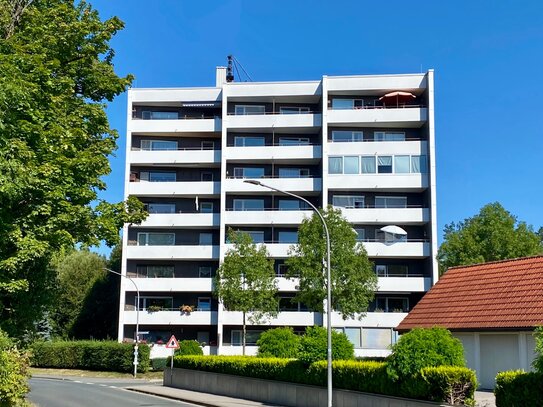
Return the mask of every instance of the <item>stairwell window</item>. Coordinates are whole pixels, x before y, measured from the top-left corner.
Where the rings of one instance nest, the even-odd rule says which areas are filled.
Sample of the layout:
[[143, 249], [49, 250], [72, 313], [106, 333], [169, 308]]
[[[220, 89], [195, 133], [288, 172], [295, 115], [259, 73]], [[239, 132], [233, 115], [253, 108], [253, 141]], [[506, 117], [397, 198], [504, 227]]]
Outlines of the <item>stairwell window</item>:
[[166, 233], [144, 232], [139, 232], [137, 235], [138, 241], [138, 245], [143, 246], [160, 246], [175, 245], [175, 233]]
[[359, 164], [359, 157], [357, 156], [345, 156], [344, 159], [344, 174], [358, 174], [360, 173]]
[[394, 156], [394, 172], [397, 173], [410, 173], [410, 156], [406, 155], [397, 155], [399, 156]]
[[342, 174], [343, 172], [343, 157], [329, 157], [329, 174]]
[[372, 174], [376, 173], [376, 160], [374, 156], [362, 156], [361, 159], [361, 169], [362, 174]]

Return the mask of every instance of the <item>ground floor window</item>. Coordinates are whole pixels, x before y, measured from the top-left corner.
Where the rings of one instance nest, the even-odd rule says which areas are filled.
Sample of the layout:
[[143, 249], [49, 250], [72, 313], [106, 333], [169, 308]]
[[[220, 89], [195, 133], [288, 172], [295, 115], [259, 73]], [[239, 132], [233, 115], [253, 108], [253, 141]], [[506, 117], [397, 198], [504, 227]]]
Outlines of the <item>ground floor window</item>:
[[354, 327], [336, 327], [335, 330], [339, 332], [345, 333], [349, 340], [354, 345], [355, 349], [387, 349], [392, 345], [396, 343], [399, 335], [391, 328], [376, 328]]
[[[243, 330], [231, 330], [231, 346], [241, 346], [243, 341]], [[246, 331], [246, 345], [256, 345], [256, 343], [263, 331]]]

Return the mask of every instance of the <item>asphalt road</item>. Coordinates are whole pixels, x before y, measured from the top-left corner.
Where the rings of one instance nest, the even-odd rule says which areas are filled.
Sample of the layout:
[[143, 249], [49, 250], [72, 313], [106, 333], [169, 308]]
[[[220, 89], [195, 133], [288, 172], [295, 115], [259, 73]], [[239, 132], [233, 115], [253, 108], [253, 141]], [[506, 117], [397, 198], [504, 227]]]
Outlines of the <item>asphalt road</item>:
[[141, 406], [150, 407], [159, 406], [194, 407], [195, 405], [125, 390], [124, 387], [142, 384], [141, 381], [131, 381], [124, 379], [82, 378], [57, 379], [43, 378], [33, 378], [29, 381], [31, 390], [27, 398], [38, 407], [94, 407]]

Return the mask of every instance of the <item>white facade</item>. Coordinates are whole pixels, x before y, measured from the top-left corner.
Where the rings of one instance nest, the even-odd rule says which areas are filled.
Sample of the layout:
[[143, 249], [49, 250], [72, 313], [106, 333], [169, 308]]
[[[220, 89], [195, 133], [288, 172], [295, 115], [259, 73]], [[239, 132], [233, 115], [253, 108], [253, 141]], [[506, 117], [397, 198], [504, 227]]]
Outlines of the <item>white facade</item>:
[[[296, 242], [297, 226], [312, 212], [295, 200], [243, 181], [262, 177], [265, 184], [301, 195], [320, 208], [329, 204], [342, 208], [344, 216], [352, 223], [376, 268], [379, 281], [375, 300], [366, 316], [360, 320], [344, 320], [338, 315], [332, 314], [333, 327], [344, 331], [355, 344], [356, 354], [360, 356], [385, 356], [396, 335], [393, 330], [437, 279], [437, 243], [435, 185], [433, 70], [424, 74], [323, 77], [317, 82], [221, 83], [223, 76], [218, 74], [216, 88], [148, 89], [130, 89], [128, 96], [125, 196], [137, 196], [147, 205], [150, 215], [141, 225], [125, 225], [123, 237], [123, 274], [133, 278], [140, 290], [140, 303], [136, 304], [135, 287], [126, 279], [121, 280], [118, 340], [133, 340], [139, 306], [140, 336], [152, 342], [166, 339], [173, 333], [180, 339], [195, 339], [206, 344], [206, 353], [240, 354], [241, 314], [227, 311], [212, 297], [212, 277], [230, 246], [226, 241], [227, 229], [232, 228], [250, 232], [256, 241], [265, 245], [274, 259], [282, 301], [279, 316], [257, 326], [249, 326], [249, 345], [264, 330], [274, 326], [291, 326], [299, 332], [305, 327], [326, 322], [323, 316], [290, 301], [296, 291], [296, 282], [283, 278], [290, 246]], [[414, 95], [408, 99], [379, 99], [396, 90]], [[407, 234], [393, 235], [380, 231], [385, 226], [398, 226]]]

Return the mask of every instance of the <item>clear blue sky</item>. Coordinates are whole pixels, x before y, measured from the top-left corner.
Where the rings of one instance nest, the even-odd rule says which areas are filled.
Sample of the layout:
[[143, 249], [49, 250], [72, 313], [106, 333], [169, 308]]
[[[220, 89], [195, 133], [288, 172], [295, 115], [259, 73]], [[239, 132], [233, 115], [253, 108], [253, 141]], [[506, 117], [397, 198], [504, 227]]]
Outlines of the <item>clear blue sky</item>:
[[[136, 76], [135, 87], [214, 86], [216, 65], [225, 65], [227, 54], [234, 54], [255, 81], [319, 79], [323, 75], [413, 73], [435, 68], [438, 223], [440, 237], [444, 225], [473, 215], [486, 203], [497, 201], [520, 219], [538, 228], [543, 225], [543, 6], [542, 0], [522, 1], [315, 1], [270, 1], [90, 0], [104, 19], [116, 14], [127, 26], [111, 41], [116, 53], [115, 64], [118, 74], [132, 73]], [[107, 108], [111, 124], [121, 135], [116, 157], [111, 158], [112, 172], [106, 179], [109, 188], [100, 196], [111, 201], [121, 201], [123, 196], [126, 95], [121, 95]]]

